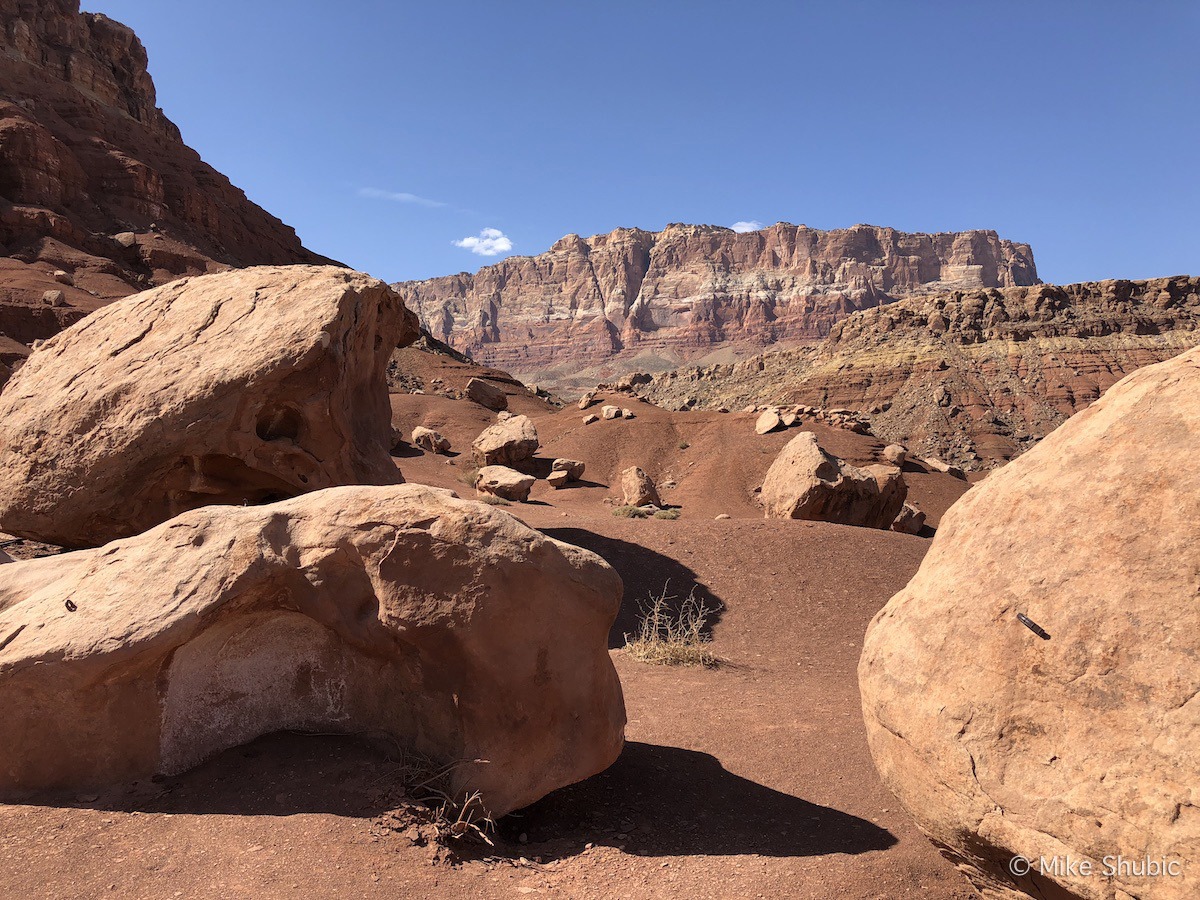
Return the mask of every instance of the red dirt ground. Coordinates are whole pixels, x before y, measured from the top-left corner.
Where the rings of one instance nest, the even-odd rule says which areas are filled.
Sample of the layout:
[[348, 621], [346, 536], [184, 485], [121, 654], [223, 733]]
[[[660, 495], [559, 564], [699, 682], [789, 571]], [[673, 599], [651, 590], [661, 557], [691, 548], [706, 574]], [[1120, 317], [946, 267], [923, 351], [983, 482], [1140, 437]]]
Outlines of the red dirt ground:
[[[494, 859], [433, 864], [430, 850], [382, 826], [395, 764], [348, 737], [275, 735], [229, 752], [182, 777], [112, 789], [108, 794], [42, 798], [38, 804], [0, 806], [0, 896], [18, 898], [65, 897], [350, 897], [793, 898], [970, 898], [974, 892], [925, 840], [875, 774], [865, 742], [855, 672], [864, 630], [871, 617], [914, 573], [929, 544], [926, 538], [820, 523], [763, 520], [752, 494], [775, 453], [795, 431], [756, 437], [749, 414], [671, 413], [618, 398], [639, 417], [585, 426], [574, 405], [558, 412], [528, 395], [513, 400], [514, 409], [534, 415], [546, 458], [572, 456], [588, 463], [584, 485], [556, 492], [539, 482], [530, 502], [507, 510], [557, 538], [591, 548], [609, 560], [625, 581], [626, 599], [610, 643], [615, 649], [636, 622], [637, 602], [665, 587], [677, 597], [691, 592], [722, 611], [714, 616], [712, 648], [725, 663], [716, 669], [647, 666], [614, 649], [629, 714], [626, 750], [610, 771], [558, 792], [500, 823]], [[411, 451], [397, 459], [408, 480], [452, 486], [465, 498], [475, 494], [460, 478], [469, 467], [469, 443], [495, 415], [467, 402], [430, 395], [396, 395], [394, 422], [407, 433], [417, 423], [439, 428], [464, 455], [447, 459]], [[611, 515], [608, 484], [623, 466], [636, 464], [679, 485], [663, 498], [682, 507], [677, 521], [620, 519]], [[913, 497], [933, 522], [966, 487], [962, 481], [913, 468], [907, 475]], [[873, 462], [881, 444], [872, 438], [814, 426], [824, 447], [855, 462]]]

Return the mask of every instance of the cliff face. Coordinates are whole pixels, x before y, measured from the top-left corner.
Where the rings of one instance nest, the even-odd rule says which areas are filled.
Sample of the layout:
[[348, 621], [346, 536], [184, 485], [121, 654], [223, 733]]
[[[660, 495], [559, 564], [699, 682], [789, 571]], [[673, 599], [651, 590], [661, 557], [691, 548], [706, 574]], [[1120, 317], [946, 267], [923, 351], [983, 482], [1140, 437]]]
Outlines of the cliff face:
[[811, 341], [823, 337], [845, 315], [919, 292], [1035, 284], [1037, 280], [1031, 249], [986, 231], [928, 235], [862, 225], [845, 230], [823, 231], [782, 223], [744, 235], [715, 226], [671, 225], [659, 233], [626, 228], [587, 239], [568, 234], [545, 253], [532, 257], [513, 257], [477, 272], [395, 285], [432, 334], [480, 361], [528, 375], [553, 370], [566, 359], [573, 368], [653, 352], [695, 358], [724, 345], [759, 347], [778, 341]]
[[856, 410], [870, 414], [873, 432], [882, 439], [904, 443], [921, 454], [939, 455], [975, 469], [1012, 458], [1101, 396], [1108, 387], [1136, 368], [1164, 360], [1200, 343], [1200, 278], [1182, 276], [1134, 282], [1118, 281], [953, 292], [912, 298], [856, 314], [835, 325], [827, 338], [815, 347], [767, 353], [734, 364], [685, 369], [635, 380], [648, 382], [638, 390], [650, 400], [674, 408], [700, 406], [737, 408], [750, 403], [794, 403]]
[[[21, 345], [49, 335], [107, 301], [182, 276], [244, 265], [329, 262], [303, 248], [294, 231], [256, 205], [182, 142], [179, 131], [157, 107], [145, 50], [132, 30], [101, 15], [80, 13], [78, 0], [0, 0], [0, 333]], [[47, 291], [62, 292], [44, 300]]]

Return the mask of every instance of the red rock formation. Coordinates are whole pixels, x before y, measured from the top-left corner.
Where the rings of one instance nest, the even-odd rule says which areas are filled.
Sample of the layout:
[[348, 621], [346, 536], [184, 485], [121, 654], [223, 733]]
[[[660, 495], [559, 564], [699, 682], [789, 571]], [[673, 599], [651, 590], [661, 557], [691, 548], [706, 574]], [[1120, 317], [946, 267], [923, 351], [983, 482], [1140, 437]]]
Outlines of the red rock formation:
[[809, 341], [821, 338], [847, 314], [917, 292], [1036, 284], [1037, 280], [1031, 249], [986, 231], [928, 235], [862, 225], [828, 232], [783, 223], [743, 235], [715, 226], [670, 225], [659, 234], [628, 228], [586, 239], [569, 234], [540, 256], [510, 258], [477, 272], [396, 285], [409, 308], [417, 310], [428, 331], [483, 363], [532, 374], [570, 359], [573, 366], [661, 350], [694, 358], [724, 344], [759, 346], [782, 340]]
[[979, 290], [915, 297], [848, 317], [818, 346], [767, 353], [734, 364], [682, 369], [659, 375], [627, 379], [648, 399], [669, 407], [718, 406], [737, 408], [749, 403], [798, 403], [830, 408], [843, 407], [870, 413], [874, 433], [924, 454], [936, 454], [974, 468], [1014, 457], [1101, 396], [1108, 387], [1135, 369], [1167, 359], [1200, 343], [1200, 278], [1180, 276], [1135, 282], [1121, 281]]
[[49, 336], [105, 302], [179, 277], [246, 265], [329, 262], [302, 247], [293, 230], [258, 207], [182, 142], [179, 131], [157, 107], [144, 47], [130, 29], [100, 14], [80, 13], [78, 0], [0, 0], [0, 258], [0, 299], [0, 333], [21, 345]]

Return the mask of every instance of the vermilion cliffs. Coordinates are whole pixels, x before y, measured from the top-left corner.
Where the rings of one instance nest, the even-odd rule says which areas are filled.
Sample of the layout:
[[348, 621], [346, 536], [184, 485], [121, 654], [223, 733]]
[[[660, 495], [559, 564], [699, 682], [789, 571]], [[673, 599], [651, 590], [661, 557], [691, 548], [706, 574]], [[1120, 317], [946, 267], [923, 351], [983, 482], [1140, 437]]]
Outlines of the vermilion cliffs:
[[761, 354], [735, 364], [688, 368], [630, 379], [646, 399], [671, 407], [739, 407], [747, 403], [799, 403], [869, 412], [875, 435], [975, 467], [1009, 460], [1100, 397], [1107, 388], [1134, 369], [1164, 360], [1200, 343], [1200, 278], [1181, 276], [1141, 281], [1118, 281], [963, 291], [912, 298], [847, 317], [817, 346]]
[[659, 233], [627, 228], [585, 239], [569, 234], [540, 256], [510, 258], [476, 272], [394, 285], [430, 333], [479, 361], [547, 382], [585, 367], [622, 364], [641, 355], [641, 362], [661, 368], [726, 347], [742, 349], [782, 341], [799, 342], [820, 339], [847, 314], [912, 294], [946, 290], [1030, 285], [1039, 283], [1030, 246], [1001, 239], [992, 231], [915, 235], [867, 225], [829, 231], [780, 223], [756, 232], [738, 233], [723, 227], [672, 224]]
[[0, 361], [8, 363], [25, 355], [25, 344], [49, 336], [107, 301], [180, 277], [244, 265], [328, 262], [303, 247], [293, 230], [257, 206], [183, 143], [179, 130], [158, 107], [144, 47], [130, 29], [100, 14], [80, 13], [78, 0], [0, 0], [0, 333]]

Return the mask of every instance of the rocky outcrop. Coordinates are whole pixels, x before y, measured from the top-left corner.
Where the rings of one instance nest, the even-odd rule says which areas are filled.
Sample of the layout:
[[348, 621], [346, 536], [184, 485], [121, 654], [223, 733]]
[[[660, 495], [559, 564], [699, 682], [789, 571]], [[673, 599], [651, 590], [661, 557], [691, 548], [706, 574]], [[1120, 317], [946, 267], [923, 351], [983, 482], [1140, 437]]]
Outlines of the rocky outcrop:
[[1200, 343], [1200, 278], [1182, 276], [1141, 281], [1112, 281], [955, 292], [909, 299], [854, 315], [835, 325], [828, 338], [816, 347], [768, 353], [730, 365], [683, 369], [648, 378], [636, 389], [644, 398], [669, 408], [714, 407], [738, 408], [749, 403], [801, 403], [824, 407], [846, 407], [869, 415], [873, 434], [906, 445], [914, 456], [935, 455], [969, 468], [984, 468], [1015, 457], [1093, 401], [1121, 377], [1143, 366], [1164, 360]]
[[715, 226], [671, 225], [659, 233], [627, 228], [586, 239], [568, 234], [543, 255], [510, 258], [476, 272], [394, 285], [428, 331], [482, 362], [553, 383], [555, 370], [568, 360], [571, 368], [650, 353], [699, 357], [722, 345], [760, 346], [777, 341], [819, 340], [846, 314], [917, 292], [1036, 284], [1037, 280], [1031, 249], [983, 230], [951, 234], [909, 234], [867, 225], [829, 232], [782, 223], [744, 235]]
[[811, 432], [801, 432], [786, 445], [769, 468], [761, 490], [761, 498], [767, 518], [785, 518], [822, 521], [882, 529], [889, 529], [904, 505], [908, 490], [899, 468], [875, 465], [860, 469], [848, 464], [820, 448], [816, 435]]
[[[989, 898], [1054, 897], [1181, 900], [1195, 896], [1200, 844], [1196, 773], [1200, 768], [1200, 606], [1197, 602], [1196, 546], [1200, 540], [1200, 471], [1193, 460], [1200, 435], [1200, 349], [1132, 374], [1030, 452], [973, 487], [945, 516], [917, 575], [876, 617], [867, 633], [859, 674], [871, 753], [884, 780], [925, 831]], [[1178, 875], [1099, 877], [1105, 861], [1121, 858], [1145, 871], [1145, 860], [1175, 860]], [[1088, 861], [1093, 873], [1039, 871], [1040, 857]], [[1017, 854], [1033, 862], [1031, 873], [1014, 875], [1008, 863]]]
[[282, 729], [377, 735], [444, 768], [450, 794], [459, 799], [479, 790], [484, 807], [496, 817], [606, 768], [620, 753], [625, 716], [619, 681], [606, 648], [621, 596], [620, 578], [597, 555], [545, 537], [503, 512], [422, 485], [335, 488], [265, 507], [207, 507], [184, 514], [144, 534], [96, 549], [0, 566], [0, 716], [6, 731], [0, 746], [0, 792], [97, 786], [114, 781], [181, 772], [230, 747]]
[[137, 533], [187, 509], [217, 503], [268, 502], [339, 484], [401, 482], [391, 456], [390, 408], [384, 374], [391, 348], [416, 337], [416, 321], [385, 283], [340, 267], [254, 267], [176, 282], [114, 303], [50, 339], [32, 354], [0, 396], [0, 528], [15, 535], [72, 547], [90, 546]]
[[523, 414], [503, 419], [488, 427], [477, 437], [472, 446], [473, 456], [477, 466], [481, 467], [494, 465], [509, 466], [523, 462], [531, 458], [537, 451], [540, 445], [536, 428], [532, 420]]
[[[22, 345], [48, 337], [108, 301], [184, 276], [218, 271], [231, 266], [329, 262], [303, 248], [294, 231], [256, 205], [183, 143], [179, 131], [158, 108], [143, 46], [130, 29], [100, 14], [80, 13], [77, 0], [0, 0], [0, 332]], [[42, 302], [48, 289], [62, 291], [61, 303]]]

